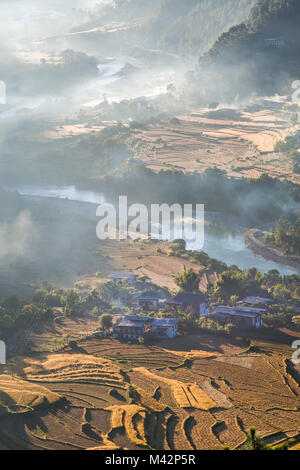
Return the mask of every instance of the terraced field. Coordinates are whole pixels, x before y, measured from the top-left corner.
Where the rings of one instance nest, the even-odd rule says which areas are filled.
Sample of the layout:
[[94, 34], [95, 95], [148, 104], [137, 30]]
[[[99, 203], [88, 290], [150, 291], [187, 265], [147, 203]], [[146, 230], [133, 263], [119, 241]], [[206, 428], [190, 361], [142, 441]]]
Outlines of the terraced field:
[[20, 358], [7, 366], [6, 373], [0, 377], [0, 447], [10, 449], [89, 449], [93, 450], [116, 449], [210, 449], [221, 450], [226, 445], [233, 449], [242, 448], [249, 428], [254, 425], [267, 442], [273, 444], [292, 439], [297, 443], [300, 436], [300, 397], [297, 376], [285, 355], [275, 354], [253, 354], [238, 353], [225, 356], [220, 354], [203, 357], [196, 355], [187, 362], [183, 357], [161, 348], [151, 346], [122, 344], [116, 340], [108, 339], [94, 340], [83, 340], [78, 346], [83, 353], [75, 353], [67, 348], [60, 353]]
[[143, 162], [154, 171], [174, 168], [178, 170], [192, 172], [202, 172], [208, 168], [216, 167], [225, 171], [231, 177], [257, 178], [264, 173], [276, 178], [289, 180], [299, 184], [299, 176], [293, 173], [289, 160], [285, 155], [274, 152], [274, 144], [296, 130], [290, 123], [290, 116], [285, 110], [284, 103], [272, 101], [265, 101], [254, 111], [246, 108], [238, 111], [232, 109], [202, 110], [176, 117], [178, 119], [153, 124], [142, 130], [136, 130], [132, 140], [132, 146], [137, 158]]
[[130, 345], [122, 344], [119, 341], [108, 338], [110, 339], [102, 339], [101, 341], [92, 339], [85, 340], [80, 343], [80, 347], [89, 354], [118, 362], [122, 368], [127, 369], [133, 366], [138, 366], [159, 368], [164, 367], [176, 367], [182, 365], [184, 362], [185, 358], [172, 353], [171, 351], [165, 351], [164, 349], [153, 346]]

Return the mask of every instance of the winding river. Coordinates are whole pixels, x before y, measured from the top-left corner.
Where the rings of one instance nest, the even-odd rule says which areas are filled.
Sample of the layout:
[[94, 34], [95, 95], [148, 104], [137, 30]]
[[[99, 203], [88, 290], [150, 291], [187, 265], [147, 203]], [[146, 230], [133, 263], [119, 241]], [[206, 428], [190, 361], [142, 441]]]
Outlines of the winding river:
[[[235, 264], [242, 269], [248, 269], [255, 266], [260, 272], [264, 273], [272, 269], [277, 269], [282, 275], [295, 274], [300, 274], [300, 271], [295, 268], [284, 265], [268, 260], [256, 255], [245, 246], [244, 235], [247, 227], [241, 226], [237, 217], [229, 216], [223, 213], [209, 212], [205, 212], [205, 240], [203, 249], [209, 256], [222, 261], [229, 265]], [[16, 189], [22, 196], [29, 197], [68, 199], [72, 201], [91, 203], [96, 205], [110, 202], [104, 193], [87, 190], [78, 189], [74, 186], [56, 187], [25, 186], [9, 189]], [[187, 244], [187, 248], [195, 250], [202, 248]]]

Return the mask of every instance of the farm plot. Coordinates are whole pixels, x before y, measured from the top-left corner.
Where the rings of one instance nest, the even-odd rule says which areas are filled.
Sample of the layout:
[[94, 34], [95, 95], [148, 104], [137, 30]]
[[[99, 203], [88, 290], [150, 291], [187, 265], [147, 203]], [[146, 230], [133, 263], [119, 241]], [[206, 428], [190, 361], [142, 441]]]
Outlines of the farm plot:
[[179, 407], [177, 403], [170, 387], [167, 383], [161, 380], [159, 376], [145, 375], [142, 368], [142, 371], [137, 368], [130, 372], [129, 376], [132, 383], [149, 394], [160, 404], [168, 407], [172, 409]]
[[285, 138], [292, 131], [288, 118], [277, 109], [273, 110], [272, 105], [255, 112], [250, 112], [246, 109], [239, 111], [239, 117], [228, 116], [228, 110], [209, 111], [199, 110], [190, 114], [179, 116], [177, 124], [170, 124], [170, 122], [162, 122], [148, 126], [147, 129], [136, 131], [132, 137], [132, 148], [137, 159], [143, 161], [146, 166], [157, 172], [164, 168], [175, 168], [183, 171], [196, 172], [203, 172], [206, 168], [216, 167], [227, 172], [228, 176], [234, 177], [257, 178], [264, 173], [268, 173], [270, 176], [283, 179], [283, 175], [292, 182], [299, 183], [298, 175], [293, 175], [287, 157], [278, 154], [274, 156], [273, 150], [276, 142]]
[[219, 441], [233, 449], [241, 445], [246, 439], [246, 432], [242, 429], [239, 414], [239, 409], [231, 409], [229, 410], [217, 410], [213, 412], [213, 415], [217, 421], [217, 423], [214, 427], [214, 433], [217, 437]]
[[55, 338], [61, 339], [66, 334], [68, 337], [68, 341], [73, 340], [80, 340], [82, 337], [90, 334], [98, 328], [98, 321], [96, 317], [91, 315], [86, 315], [83, 317], [65, 317], [61, 314], [56, 316], [50, 324], [43, 325], [43, 327], [30, 332], [28, 339], [33, 350], [38, 351], [45, 351], [52, 352], [55, 346]]
[[[292, 378], [287, 376], [287, 371], [283, 370], [283, 365], [281, 360], [281, 370], [279, 366], [279, 359], [275, 357], [271, 359], [262, 355], [255, 359], [251, 368], [248, 368], [220, 362], [217, 360], [195, 360], [192, 370], [196, 373], [210, 377], [215, 380], [219, 387], [219, 391], [223, 393], [236, 405], [245, 408], [254, 408], [263, 410], [271, 408], [278, 408], [290, 410], [296, 409], [300, 404], [298, 395], [291, 387], [290, 382]], [[297, 386], [293, 381], [293, 387]]]
[[[142, 445], [138, 438], [144, 439], [143, 445], [145, 445], [144, 422], [146, 411], [141, 407], [131, 407], [127, 410], [127, 406], [119, 402], [119, 405], [112, 406], [106, 402], [106, 409], [88, 408], [86, 403], [75, 406], [62, 403], [60, 407], [55, 406], [44, 408], [35, 412], [23, 414], [24, 420], [14, 413], [9, 419], [1, 420], [0, 440], [7, 448], [16, 449], [36, 449], [79, 450], [98, 447], [105, 448], [135, 448]], [[128, 437], [120, 443], [118, 433], [114, 436], [116, 444], [108, 437], [112, 428], [111, 421], [116, 421], [112, 416], [112, 410], [123, 407], [127, 412], [126, 418], [124, 422], [124, 433], [128, 431], [131, 441]]]
[[197, 384], [201, 387], [202, 387], [202, 383], [206, 380], [206, 377], [201, 376], [197, 374], [196, 374], [188, 368], [186, 367], [181, 367], [180, 369], [178, 368], [165, 368], [162, 370], [158, 370], [157, 373], [158, 375], [169, 379], [173, 379], [177, 380], [180, 376], [180, 381], [187, 382], [187, 383], [192, 382]]
[[120, 363], [125, 368], [129, 368], [133, 366], [139, 366], [159, 368], [164, 367], [175, 367], [183, 364], [184, 358], [166, 351], [160, 348], [152, 346], [128, 345], [112, 339], [107, 339], [95, 340], [91, 339], [92, 340], [81, 341], [80, 346], [90, 354]]
[[[58, 383], [48, 383], [47, 387], [67, 398], [68, 402], [76, 406], [81, 406], [89, 408], [102, 408], [110, 405], [119, 403], [120, 400], [125, 401], [125, 390], [111, 388], [102, 384], [96, 385], [98, 384], [66, 383]], [[117, 393], [112, 392], [114, 389]], [[115, 398], [117, 396], [119, 399]]]
[[145, 425], [145, 421], [147, 414], [145, 409], [137, 405], [124, 405], [120, 406], [114, 406], [106, 409], [111, 410], [111, 428], [107, 436], [109, 440], [114, 440], [117, 433], [121, 431], [125, 431], [128, 438], [130, 442], [134, 445], [142, 448], [144, 447], [148, 447], [148, 443], [146, 437]]
[[86, 355], [80, 354], [59, 354], [57, 355], [49, 355], [42, 361], [27, 360], [27, 367], [24, 367], [23, 372], [27, 380], [34, 382], [64, 382], [77, 383], [84, 382], [102, 384], [106, 386], [117, 387], [124, 387], [124, 380], [118, 367], [107, 360]]
[[58, 402], [61, 398], [59, 394], [51, 391], [44, 387], [26, 382], [26, 381], [18, 379], [8, 375], [0, 375], [0, 415], [6, 414], [12, 412], [25, 412], [31, 409], [34, 409], [42, 405], [49, 405]]
[[[59, 354], [46, 354], [25, 358], [14, 364], [14, 374], [18, 373], [20, 378], [10, 375], [0, 376], [0, 446], [11, 449], [55, 449], [60, 450], [103, 449], [137, 449], [180, 450], [221, 449], [227, 444], [232, 450], [243, 447], [249, 428], [254, 426], [259, 434], [272, 444], [300, 435], [300, 420], [298, 386], [289, 363], [284, 356], [276, 354], [228, 355], [228, 361], [219, 360], [221, 356], [207, 357], [195, 357], [184, 366], [180, 362], [173, 366], [167, 365], [174, 357], [180, 361], [184, 358], [155, 347], [125, 345], [114, 340], [106, 339], [96, 344], [103, 348], [98, 356], [63, 352]], [[140, 352], [148, 358], [150, 365], [127, 368], [120, 365], [121, 360], [109, 360], [105, 355], [121, 356], [121, 352], [135, 361]], [[159, 368], [151, 363], [151, 358], [166, 355], [165, 365]], [[93, 339], [89, 344], [96, 345]]]
[[277, 409], [273, 410], [269, 410], [266, 412], [257, 411], [255, 410], [251, 410], [251, 414], [252, 414], [259, 418], [266, 423], [275, 428], [275, 430], [285, 432], [295, 432], [297, 435], [300, 431], [300, 416], [299, 412], [293, 411], [288, 411]]
[[241, 429], [248, 433], [251, 427], [255, 427], [258, 433], [262, 437], [273, 436], [278, 434], [278, 430], [272, 425], [264, 420], [264, 415], [258, 416], [254, 413], [252, 411], [248, 411], [239, 409], [238, 412], [239, 422]]
[[52, 408], [38, 412], [24, 414], [24, 419], [14, 416], [6, 421], [6, 425], [3, 434], [9, 448], [16, 449], [35, 449], [82, 450], [88, 447], [99, 445], [104, 441], [101, 432], [94, 431], [92, 427], [86, 430], [82, 421], [83, 415], [81, 408], [82, 419], [78, 419], [73, 417], [69, 410]]
[[223, 445], [214, 432], [214, 427], [217, 423], [216, 419], [212, 415], [211, 413], [200, 410], [194, 410], [191, 414], [188, 420], [185, 424], [186, 433], [193, 448], [199, 450], [208, 450], [206, 449], [215, 450], [222, 449]]
[[142, 368], [136, 369], [147, 377], [157, 380], [171, 387], [171, 389], [178, 407], [183, 408], [195, 408], [204, 410], [208, 410], [217, 406], [217, 405], [199, 386], [194, 383], [187, 383], [172, 379], [167, 378], [149, 371], [149, 370]]

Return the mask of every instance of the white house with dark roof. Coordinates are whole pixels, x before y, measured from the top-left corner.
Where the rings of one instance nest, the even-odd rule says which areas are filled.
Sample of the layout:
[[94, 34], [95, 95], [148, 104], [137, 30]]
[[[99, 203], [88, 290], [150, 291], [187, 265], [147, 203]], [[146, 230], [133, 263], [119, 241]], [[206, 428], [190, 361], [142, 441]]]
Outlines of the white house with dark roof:
[[162, 339], [171, 339], [177, 337], [178, 327], [178, 319], [168, 318], [159, 318], [131, 315], [126, 315], [119, 318], [115, 323], [113, 327], [113, 336], [122, 339], [138, 339], [143, 337], [147, 333], [152, 333]]

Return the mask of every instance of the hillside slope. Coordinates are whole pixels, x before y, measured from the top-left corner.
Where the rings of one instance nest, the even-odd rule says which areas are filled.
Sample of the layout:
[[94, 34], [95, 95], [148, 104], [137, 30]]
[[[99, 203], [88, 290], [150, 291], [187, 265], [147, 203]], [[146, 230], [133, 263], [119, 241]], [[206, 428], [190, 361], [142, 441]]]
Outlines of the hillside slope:
[[[259, 0], [256, 5], [252, 8], [247, 21], [231, 28], [220, 36], [213, 46], [199, 61], [199, 69], [196, 75], [198, 80], [204, 74], [207, 78], [207, 83], [211, 83], [214, 75], [222, 76], [222, 84], [217, 91], [217, 99], [232, 99], [237, 96], [243, 96], [255, 93], [270, 95], [276, 93], [291, 93], [291, 81], [300, 77], [300, 64], [298, 51], [300, 40], [299, 26], [300, 14], [300, 4], [298, 0]], [[283, 42], [279, 48], [265, 41], [271, 38], [282, 38]]]
[[85, 32], [91, 33], [95, 29], [99, 30], [106, 33], [104, 41], [118, 41], [122, 43], [126, 42], [127, 51], [136, 46], [153, 49], [158, 49], [164, 52], [197, 57], [208, 50], [220, 34], [232, 26], [246, 19], [256, 0], [206, 0], [164, 0], [153, 0], [149, 3], [142, 0], [117, 0], [113, 4], [94, 12], [90, 16], [89, 20], [71, 30], [72, 33]]
[[163, 0], [161, 4], [146, 26], [145, 30], [149, 40], [152, 41], [152, 45], [169, 52], [192, 55], [198, 55], [205, 52], [212, 46], [218, 35], [232, 26], [246, 19], [250, 11], [251, 7], [255, 4], [256, 0], [221, 0], [217, 2], [213, 0], [188, 0], [184, 2], [180, 0]]

